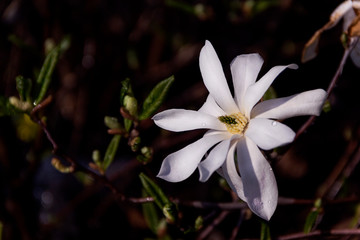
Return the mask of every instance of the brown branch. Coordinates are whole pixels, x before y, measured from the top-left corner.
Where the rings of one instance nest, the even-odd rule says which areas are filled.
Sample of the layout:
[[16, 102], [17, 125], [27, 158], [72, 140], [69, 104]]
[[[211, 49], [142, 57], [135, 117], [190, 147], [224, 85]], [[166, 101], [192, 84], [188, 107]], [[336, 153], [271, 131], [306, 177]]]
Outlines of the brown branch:
[[[348, 47], [344, 49], [344, 52], [341, 60], [336, 72], [331, 81], [327, 89], [327, 96], [329, 97], [331, 94], [335, 86], [341, 75], [347, 59], [358, 41], [358, 37], [354, 38], [350, 38], [350, 41]], [[308, 127], [310, 127], [315, 120], [317, 116], [310, 116], [309, 118], [302, 126], [297, 132], [295, 138], [296, 139], [302, 134], [305, 132]]]
[[312, 232], [308, 233], [304, 233], [302, 232], [290, 234], [278, 237], [279, 238], [274, 238], [277, 240], [286, 240], [303, 239], [307, 238], [316, 237], [323, 236], [321, 237], [328, 236], [337, 236], [356, 235], [360, 235], [360, 229], [332, 229], [327, 231], [325, 230], [316, 230]]
[[213, 229], [223, 221], [229, 213], [230, 212], [225, 210], [220, 213], [219, 216], [214, 219], [213, 222], [202, 231], [197, 238], [197, 240], [201, 240], [206, 238], [213, 230]]

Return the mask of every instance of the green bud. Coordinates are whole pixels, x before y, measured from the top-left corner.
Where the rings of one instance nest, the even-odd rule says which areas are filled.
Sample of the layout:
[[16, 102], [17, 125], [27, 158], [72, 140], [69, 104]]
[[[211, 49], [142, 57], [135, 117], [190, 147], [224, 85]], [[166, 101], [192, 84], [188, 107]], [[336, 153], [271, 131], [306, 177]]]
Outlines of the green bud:
[[162, 210], [163, 210], [163, 213], [166, 218], [168, 222], [173, 223], [175, 223], [177, 219], [178, 215], [178, 212], [177, 207], [174, 203], [170, 202], [166, 204], [165, 204]]
[[31, 111], [32, 107], [31, 103], [22, 101], [16, 97], [13, 96], [9, 98], [9, 103], [19, 110], [24, 111], [24, 112]]
[[99, 150], [94, 150], [92, 153], [92, 158], [95, 164], [99, 166], [101, 166], [102, 158], [101, 160], [101, 155]]
[[203, 227], [203, 217], [202, 216], [198, 216], [195, 221], [195, 230], [199, 230], [200, 229]]
[[137, 115], [138, 107], [136, 98], [132, 97], [133, 96], [126, 95], [124, 98], [123, 103], [124, 107], [128, 112], [130, 115], [136, 117]]
[[134, 152], [138, 151], [139, 147], [140, 147], [141, 139], [140, 137], [136, 137], [132, 139], [131, 138], [130, 144], [131, 150]]
[[121, 127], [120, 123], [119, 123], [117, 118], [108, 116], [105, 116], [104, 118], [104, 122], [107, 127], [111, 129], [120, 129]]

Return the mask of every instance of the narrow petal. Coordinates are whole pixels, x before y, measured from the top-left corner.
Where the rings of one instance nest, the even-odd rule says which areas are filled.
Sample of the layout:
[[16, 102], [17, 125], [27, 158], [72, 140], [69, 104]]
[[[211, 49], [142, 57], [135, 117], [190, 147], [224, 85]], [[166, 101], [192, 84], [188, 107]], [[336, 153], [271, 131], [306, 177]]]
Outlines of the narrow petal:
[[221, 167], [225, 160], [228, 153], [230, 144], [231, 138], [224, 140], [221, 142], [216, 146], [214, 148], [210, 153], [206, 159], [201, 162], [198, 166], [198, 167], [200, 175], [199, 181], [203, 182], [207, 181], [213, 173], [214, 172]]
[[223, 164], [221, 170], [223, 176], [233, 191], [237, 194], [239, 198], [246, 202], [246, 199], [244, 193], [244, 188], [242, 180], [237, 171], [237, 170], [234, 159], [234, 153], [237, 143], [238, 142], [235, 142], [230, 146], [226, 160]]
[[249, 117], [250, 116], [250, 112], [253, 107], [261, 98], [270, 86], [275, 79], [281, 72], [287, 68], [296, 69], [297, 69], [297, 65], [295, 64], [289, 64], [291, 65], [283, 66], [276, 66], [271, 69], [258, 81], [254, 84], [248, 88], [243, 99], [243, 109], [241, 109], [244, 114], [245, 112], [245, 116]]
[[262, 149], [268, 150], [290, 143], [294, 140], [295, 133], [292, 129], [281, 123], [276, 121], [267, 119], [259, 118], [251, 119], [251, 120], [245, 134], [248, 137], [258, 146]]
[[244, 194], [250, 209], [257, 215], [265, 220], [269, 220], [273, 214], [276, 208], [278, 199], [278, 191], [276, 181], [271, 167], [258, 148], [249, 138], [245, 137], [240, 140], [237, 146], [237, 159], [241, 177], [244, 188]]
[[209, 94], [206, 101], [203, 105], [198, 111], [204, 113], [211, 115], [216, 117], [226, 115], [226, 113], [218, 106], [213, 97]]
[[205, 45], [200, 52], [200, 56], [199, 60], [200, 68], [204, 83], [207, 88], [209, 92], [215, 100], [219, 105], [225, 112], [230, 113], [238, 112], [238, 108], [236, 105], [228, 86], [223, 70], [221, 63], [213, 47], [209, 41], [206, 41]]
[[227, 135], [221, 134], [206, 136], [178, 151], [167, 156], [162, 163], [161, 168], [157, 176], [167, 181], [172, 182], [177, 182], [185, 180], [187, 178], [194, 172], [205, 153], [213, 146], [217, 143], [225, 139]]
[[180, 109], [169, 109], [171, 110], [166, 110], [157, 114], [152, 118], [156, 125], [164, 129], [176, 132], [191, 130], [196, 129], [209, 129], [222, 130], [226, 130], [225, 125], [220, 122], [216, 117], [203, 113], [197, 111]]
[[327, 94], [324, 90], [320, 89], [308, 91], [302, 93], [293, 95], [288, 97], [273, 99], [261, 102], [255, 106], [252, 110], [251, 114], [251, 118], [262, 118], [281, 119], [285, 119], [290, 117], [306, 115], [320, 115], [324, 101], [326, 100]]
[[237, 104], [241, 111], [242, 98], [243, 98], [248, 87], [255, 83], [256, 79], [264, 61], [259, 54], [245, 54], [237, 56], [232, 62], [231, 65], [232, 80], [233, 79], [235, 97]]

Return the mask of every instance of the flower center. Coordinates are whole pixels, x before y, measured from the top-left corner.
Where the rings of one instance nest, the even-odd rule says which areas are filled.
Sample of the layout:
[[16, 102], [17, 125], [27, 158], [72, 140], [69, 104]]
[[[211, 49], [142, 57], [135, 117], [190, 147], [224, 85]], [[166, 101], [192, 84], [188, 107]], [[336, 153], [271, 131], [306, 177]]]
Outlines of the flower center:
[[226, 125], [228, 132], [232, 133], [233, 134], [243, 134], [248, 124], [248, 120], [242, 113], [238, 112], [230, 115], [227, 115], [218, 117], [219, 120]]

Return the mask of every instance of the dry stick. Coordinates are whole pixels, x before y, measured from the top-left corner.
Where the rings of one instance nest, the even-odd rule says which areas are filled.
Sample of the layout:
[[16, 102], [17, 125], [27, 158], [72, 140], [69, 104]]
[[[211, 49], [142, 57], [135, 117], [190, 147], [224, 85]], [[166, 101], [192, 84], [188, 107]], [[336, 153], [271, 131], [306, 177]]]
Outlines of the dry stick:
[[[329, 85], [327, 91], [327, 96], [329, 97], [333, 90], [338, 80], [342, 73], [343, 68], [349, 55], [357, 43], [358, 41], [358, 37], [353, 37], [355, 38], [350, 38], [350, 42], [348, 48], [345, 49], [341, 60], [338, 68]], [[314, 121], [316, 117], [317, 116], [311, 116], [303, 125], [297, 132], [295, 138], [296, 139], [302, 134], [306, 131], [306, 130]]]

